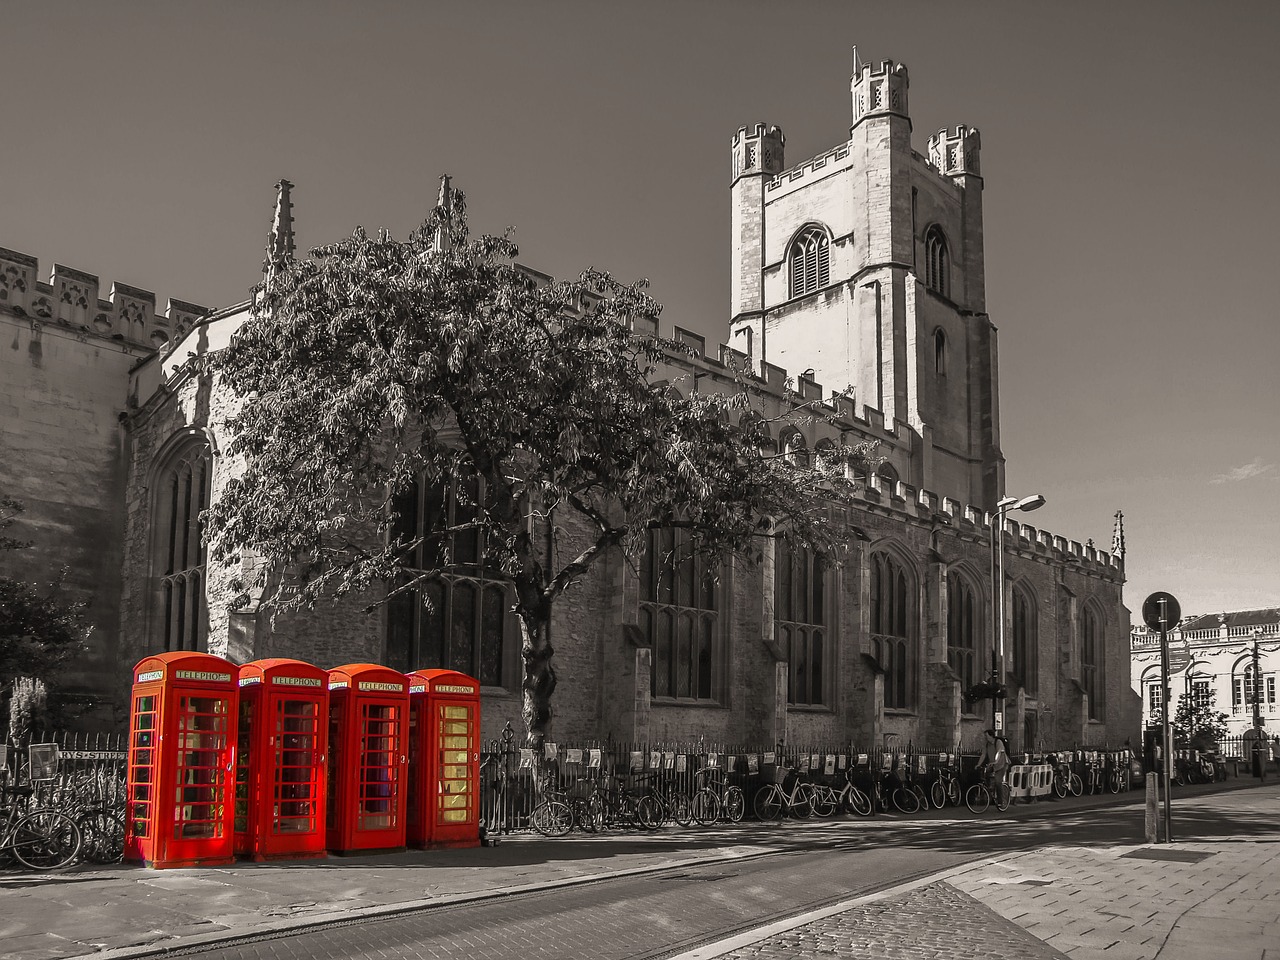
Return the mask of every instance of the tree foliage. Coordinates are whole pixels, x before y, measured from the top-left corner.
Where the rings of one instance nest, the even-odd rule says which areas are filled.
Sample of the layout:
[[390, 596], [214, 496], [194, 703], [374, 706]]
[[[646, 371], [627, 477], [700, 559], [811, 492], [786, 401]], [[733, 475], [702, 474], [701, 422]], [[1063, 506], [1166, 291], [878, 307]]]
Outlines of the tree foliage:
[[[8, 692], [17, 677], [37, 678], [56, 688], [59, 668], [82, 648], [86, 632], [81, 620], [84, 602], [68, 600], [61, 594], [66, 573], [64, 568], [54, 581], [44, 586], [0, 575], [0, 694]], [[0, 551], [30, 550], [32, 542], [15, 539], [4, 533], [23, 510], [22, 502], [4, 496], [0, 500]]]
[[1210, 749], [1226, 736], [1228, 728], [1228, 715], [1214, 708], [1215, 694], [1210, 690], [1208, 697], [1200, 700], [1189, 694], [1180, 697], [1171, 723], [1174, 746], [1204, 750]]
[[[690, 382], [687, 396], [656, 379], [666, 360], [688, 349], [677, 343], [634, 333], [661, 311], [641, 282], [625, 284], [594, 268], [572, 281], [537, 280], [513, 261], [518, 251], [509, 236], [471, 238], [460, 192], [448, 210], [440, 208], [404, 241], [356, 230], [349, 239], [313, 250], [308, 260], [282, 262], [227, 348], [205, 359], [206, 369], [245, 400], [229, 425], [229, 453], [244, 464], [206, 515], [214, 561], [230, 563], [247, 550], [266, 561], [263, 570], [291, 567], [296, 595], [275, 601], [283, 609], [387, 583], [393, 592], [410, 590], [452, 568], [446, 547], [436, 567], [408, 571], [407, 558], [426, 538], [438, 549], [463, 528], [482, 532], [488, 561], [509, 578], [522, 632], [524, 717], [531, 739], [546, 732], [555, 677], [545, 628], [553, 602], [614, 548], [638, 558], [650, 528], [674, 525], [693, 530], [697, 549], [715, 557], [759, 554], [763, 536], [779, 528], [800, 544], [834, 555], [841, 535], [826, 518], [823, 502], [848, 496], [847, 459], [869, 456], [868, 445], [836, 450], [815, 466], [761, 448], [767, 418], [738, 416], [758, 403], [744, 380], [727, 392], [709, 393]], [[464, 471], [474, 471], [487, 492], [465, 525], [394, 537], [397, 497], [416, 481], [441, 486]], [[536, 531], [568, 511], [585, 522], [592, 534], [576, 554], [553, 566]], [[797, 402], [792, 418], [815, 416]]]

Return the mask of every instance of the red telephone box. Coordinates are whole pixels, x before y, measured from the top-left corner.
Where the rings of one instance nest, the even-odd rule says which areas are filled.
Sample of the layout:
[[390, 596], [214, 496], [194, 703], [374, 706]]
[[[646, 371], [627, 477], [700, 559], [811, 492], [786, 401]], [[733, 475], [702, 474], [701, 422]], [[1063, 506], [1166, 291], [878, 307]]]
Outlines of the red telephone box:
[[240, 695], [236, 770], [235, 853], [260, 861], [275, 858], [308, 858], [325, 856], [325, 759], [328, 729], [328, 671], [302, 661], [287, 659], [265, 659], [242, 665], [239, 676]]
[[451, 670], [434, 669], [409, 672], [410, 690], [410, 755], [407, 842], [415, 847], [466, 847], [479, 845], [480, 682], [474, 678]]
[[342, 854], [360, 851], [403, 849], [405, 845], [405, 790], [408, 700], [406, 676], [385, 666], [365, 663], [343, 665], [329, 671], [330, 718], [328, 778], [327, 848], [332, 852]]
[[131, 699], [130, 740], [128, 760], [125, 858], [156, 868], [233, 863], [233, 775], [238, 693], [238, 667], [227, 660], [207, 654], [182, 651], [143, 658], [135, 668]]

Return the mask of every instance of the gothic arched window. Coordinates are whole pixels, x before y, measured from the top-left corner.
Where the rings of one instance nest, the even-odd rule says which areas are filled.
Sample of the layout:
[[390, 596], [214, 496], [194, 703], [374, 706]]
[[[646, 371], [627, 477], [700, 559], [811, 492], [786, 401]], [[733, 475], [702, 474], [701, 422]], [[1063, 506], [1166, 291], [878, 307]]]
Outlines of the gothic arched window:
[[942, 329], [938, 328], [935, 332], [934, 337], [935, 365], [935, 373], [939, 375], [946, 375], [947, 371], [947, 341], [946, 336]]
[[1081, 681], [1089, 700], [1089, 719], [1105, 720], [1104, 640], [1099, 615], [1090, 607], [1086, 607], [1081, 618]]
[[444, 487], [417, 482], [395, 498], [394, 508], [398, 516], [390, 535], [408, 540], [423, 538], [405, 560], [408, 574], [438, 571], [418, 587], [396, 595], [387, 604], [386, 663], [395, 669], [446, 668], [477, 678], [483, 686], [501, 686], [509, 681], [504, 666], [516, 637], [509, 581], [487, 555], [485, 538], [479, 526], [467, 526], [478, 521], [485, 496], [484, 483], [468, 470]]
[[982, 667], [978, 655], [981, 648], [981, 613], [976, 591], [968, 580], [958, 573], [953, 573], [948, 578], [948, 620], [947, 629], [948, 661], [951, 668], [960, 679], [963, 690], [968, 690], [980, 678]]
[[690, 532], [682, 528], [651, 529], [640, 573], [640, 629], [650, 642], [652, 653], [651, 694], [655, 698], [695, 701], [716, 701], [722, 688], [720, 638], [719, 587], [712, 564], [698, 551]]
[[1036, 696], [1038, 692], [1038, 652], [1036, 612], [1034, 602], [1030, 594], [1022, 586], [1015, 586], [1012, 591], [1012, 673], [1017, 684], [1023, 688], [1028, 696]]
[[793, 242], [788, 257], [790, 276], [790, 297], [798, 297], [812, 292], [829, 284], [830, 243], [826, 231], [814, 225], [802, 231]]
[[789, 669], [788, 703], [796, 705], [819, 705], [828, 702], [827, 691], [830, 673], [829, 638], [827, 604], [827, 568], [821, 559], [803, 547], [793, 547], [783, 538], [778, 540], [775, 567], [775, 617], [777, 642], [787, 654]]
[[914, 580], [900, 561], [889, 552], [877, 552], [871, 556], [870, 611], [870, 627], [873, 655], [884, 670], [884, 707], [892, 709], [911, 709], [916, 700], [916, 603], [913, 585]]
[[928, 288], [944, 296], [949, 296], [949, 259], [947, 241], [940, 227], [934, 225], [927, 230], [925, 238], [925, 281]]
[[209, 506], [212, 457], [207, 440], [200, 436], [182, 443], [163, 460], [152, 481], [153, 499], [151, 572], [155, 591], [151, 619], [152, 646], [166, 651], [206, 649], [208, 625], [205, 582], [206, 558], [200, 514]]

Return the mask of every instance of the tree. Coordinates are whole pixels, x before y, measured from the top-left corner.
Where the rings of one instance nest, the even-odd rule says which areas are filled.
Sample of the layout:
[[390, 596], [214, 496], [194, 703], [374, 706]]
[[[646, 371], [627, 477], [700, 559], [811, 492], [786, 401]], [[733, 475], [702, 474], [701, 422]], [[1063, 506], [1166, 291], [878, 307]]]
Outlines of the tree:
[[[309, 260], [277, 262], [253, 312], [224, 349], [204, 359], [205, 368], [244, 400], [229, 422], [229, 453], [244, 464], [206, 514], [213, 560], [232, 564], [247, 550], [262, 560], [258, 586], [267, 585], [266, 570], [290, 567], [295, 594], [275, 601], [279, 610], [388, 584], [390, 596], [415, 588], [451, 569], [447, 538], [462, 530], [480, 530], [490, 559], [509, 580], [521, 628], [524, 721], [532, 743], [547, 733], [556, 678], [546, 628], [556, 599], [613, 549], [637, 559], [652, 527], [677, 526], [693, 531], [695, 549], [710, 556], [759, 555], [763, 537], [779, 529], [798, 544], [834, 555], [840, 534], [825, 518], [823, 502], [849, 495], [848, 457], [868, 458], [870, 446], [844, 448], [811, 467], [786, 453], [761, 454], [763, 420], [733, 416], [754, 403], [745, 380], [728, 393], [678, 392], [653, 379], [666, 361], [687, 347], [633, 332], [661, 311], [642, 283], [624, 284], [592, 268], [573, 281], [539, 282], [514, 263], [517, 249], [508, 236], [471, 238], [460, 192], [403, 241], [358, 230], [345, 241], [314, 249]], [[397, 497], [416, 481], [439, 486], [466, 471], [482, 479], [485, 496], [467, 504], [470, 520], [422, 532], [396, 534]], [[567, 510], [591, 529], [590, 542], [558, 568], [551, 568], [534, 529]], [[407, 571], [406, 557], [426, 541], [440, 557], [431, 569]], [[796, 403], [795, 417], [815, 416], [812, 409]]]
[[1173, 742], [1176, 747], [1204, 750], [1213, 749], [1218, 742], [1226, 736], [1228, 719], [1226, 713], [1214, 709], [1215, 694], [1210, 690], [1208, 697], [1199, 699], [1189, 694], [1180, 697], [1172, 723]]
[[[70, 601], [61, 595], [66, 573], [65, 569], [43, 590], [36, 584], [0, 575], [0, 694], [7, 693], [18, 677], [37, 678], [56, 690], [59, 668], [82, 648], [86, 633], [80, 618], [85, 605], [83, 601]], [[13, 538], [3, 533], [23, 510], [23, 503], [11, 497], [0, 497], [0, 552], [31, 549], [31, 542]]]

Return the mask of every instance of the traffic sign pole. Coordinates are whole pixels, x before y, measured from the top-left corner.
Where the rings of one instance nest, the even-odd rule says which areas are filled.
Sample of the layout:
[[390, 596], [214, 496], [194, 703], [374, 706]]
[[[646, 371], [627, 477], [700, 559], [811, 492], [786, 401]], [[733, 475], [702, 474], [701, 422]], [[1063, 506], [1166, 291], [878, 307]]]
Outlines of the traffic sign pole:
[[1169, 712], [1171, 701], [1170, 666], [1167, 632], [1170, 625], [1176, 625], [1181, 619], [1180, 606], [1174, 595], [1161, 591], [1149, 595], [1143, 606], [1144, 621], [1148, 627], [1159, 630], [1161, 647], [1161, 669], [1163, 696], [1162, 723], [1163, 761], [1162, 775], [1164, 795], [1164, 843], [1171, 843], [1171, 770], [1173, 762], [1172, 736]]

